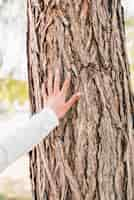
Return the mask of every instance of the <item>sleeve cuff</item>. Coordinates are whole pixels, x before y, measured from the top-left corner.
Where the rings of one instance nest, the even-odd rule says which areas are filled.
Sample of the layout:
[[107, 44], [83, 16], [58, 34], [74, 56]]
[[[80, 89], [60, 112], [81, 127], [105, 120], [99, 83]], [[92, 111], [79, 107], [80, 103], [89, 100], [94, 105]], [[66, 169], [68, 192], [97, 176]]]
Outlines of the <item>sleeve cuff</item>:
[[50, 106], [47, 106], [43, 108], [42, 113], [46, 112], [45, 113], [47, 112], [50, 116], [51, 121], [52, 120], [55, 125], [55, 126], [59, 126], [59, 120], [55, 112]]

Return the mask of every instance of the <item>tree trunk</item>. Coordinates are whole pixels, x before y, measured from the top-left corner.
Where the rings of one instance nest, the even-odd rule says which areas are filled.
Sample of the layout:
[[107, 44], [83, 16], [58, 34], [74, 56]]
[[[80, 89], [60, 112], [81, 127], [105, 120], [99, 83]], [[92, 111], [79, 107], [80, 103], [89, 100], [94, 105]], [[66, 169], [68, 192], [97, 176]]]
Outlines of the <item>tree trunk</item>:
[[28, 21], [27, 44], [29, 91], [32, 115], [43, 108], [43, 103], [41, 91], [42, 84], [47, 78], [47, 69], [52, 66], [53, 72], [59, 66], [62, 79], [61, 84], [63, 84], [67, 71], [71, 71], [71, 86], [68, 92], [68, 97], [77, 90], [82, 91], [84, 95], [72, 109], [70, 109], [65, 118], [61, 120], [60, 126], [53, 130], [48, 137], [29, 152], [30, 170], [30, 176], [32, 187], [33, 200], [134, 200], [134, 194], [133, 150], [132, 147], [133, 142], [132, 123], [132, 98], [130, 94], [129, 74], [129, 66], [126, 51], [126, 44], [124, 18], [124, 12], [120, 0], [111, 1], [107, 0], [28, 0], [27, 9]]

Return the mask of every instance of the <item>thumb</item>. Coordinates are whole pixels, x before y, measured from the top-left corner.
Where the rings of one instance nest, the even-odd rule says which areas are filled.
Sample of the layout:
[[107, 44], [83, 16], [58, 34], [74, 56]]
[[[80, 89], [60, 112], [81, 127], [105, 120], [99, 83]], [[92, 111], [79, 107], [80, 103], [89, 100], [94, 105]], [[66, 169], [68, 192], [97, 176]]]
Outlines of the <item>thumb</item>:
[[79, 101], [79, 99], [82, 94], [79, 92], [75, 94], [66, 102], [65, 107], [66, 111], [68, 111], [73, 105], [74, 104], [75, 104], [78, 99]]

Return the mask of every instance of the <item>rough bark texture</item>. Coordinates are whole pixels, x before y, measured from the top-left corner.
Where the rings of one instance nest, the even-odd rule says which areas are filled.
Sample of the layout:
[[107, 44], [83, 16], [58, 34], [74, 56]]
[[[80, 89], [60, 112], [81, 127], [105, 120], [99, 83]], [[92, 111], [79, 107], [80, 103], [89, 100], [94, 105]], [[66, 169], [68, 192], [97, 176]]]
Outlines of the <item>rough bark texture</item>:
[[132, 145], [133, 141], [132, 126], [132, 100], [130, 95], [129, 76], [129, 67], [126, 52], [125, 41], [124, 13], [120, 0], [28, 0], [27, 8], [28, 20], [27, 48], [28, 60], [29, 91], [32, 115], [43, 108], [43, 103], [41, 89], [43, 81], [47, 80], [47, 70], [50, 66], [55, 70], [59, 66], [63, 84], [67, 71], [70, 70], [72, 75], [71, 86], [68, 93], [69, 97], [75, 91], [82, 91], [84, 95], [78, 103], [72, 108], [61, 122], [59, 127], [54, 130], [46, 139], [39, 144], [29, 153], [30, 165], [30, 175], [32, 187], [33, 199], [38, 200], [134, 200], [134, 183], [133, 160]]

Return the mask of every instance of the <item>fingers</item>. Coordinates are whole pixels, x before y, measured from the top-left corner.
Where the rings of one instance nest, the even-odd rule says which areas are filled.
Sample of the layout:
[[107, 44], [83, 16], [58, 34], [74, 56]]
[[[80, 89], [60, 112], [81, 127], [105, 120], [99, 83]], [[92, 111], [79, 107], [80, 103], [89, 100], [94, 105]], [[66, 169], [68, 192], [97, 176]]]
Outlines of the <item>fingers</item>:
[[79, 92], [75, 94], [66, 102], [65, 108], [66, 106], [66, 111], [67, 111], [75, 104], [78, 99], [79, 101], [79, 99], [81, 95], [81, 93]]
[[46, 104], [47, 100], [46, 86], [47, 81], [45, 80], [43, 84], [42, 85], [42, 91], [43, 103]]
[[60, 73], [59, 69], [56, 69], [55, 77], [54, 82], [54, 94], [57, 94], [59, 92], [60, 88]]
[[52, 87], [53, 77], [52, 69], [50, 66], [48, 69], [48, 85], [47, 83], [48, 89], [48, 95], [51, 96], [53, 91], [53, 85]]
[[71, 75], [71, 73], [69, 72], [66, 79], [65, 80], [63, 84], [63, 86], [61, 92], [63, 95], [66, 95], [66, 93], [70, 85]]

